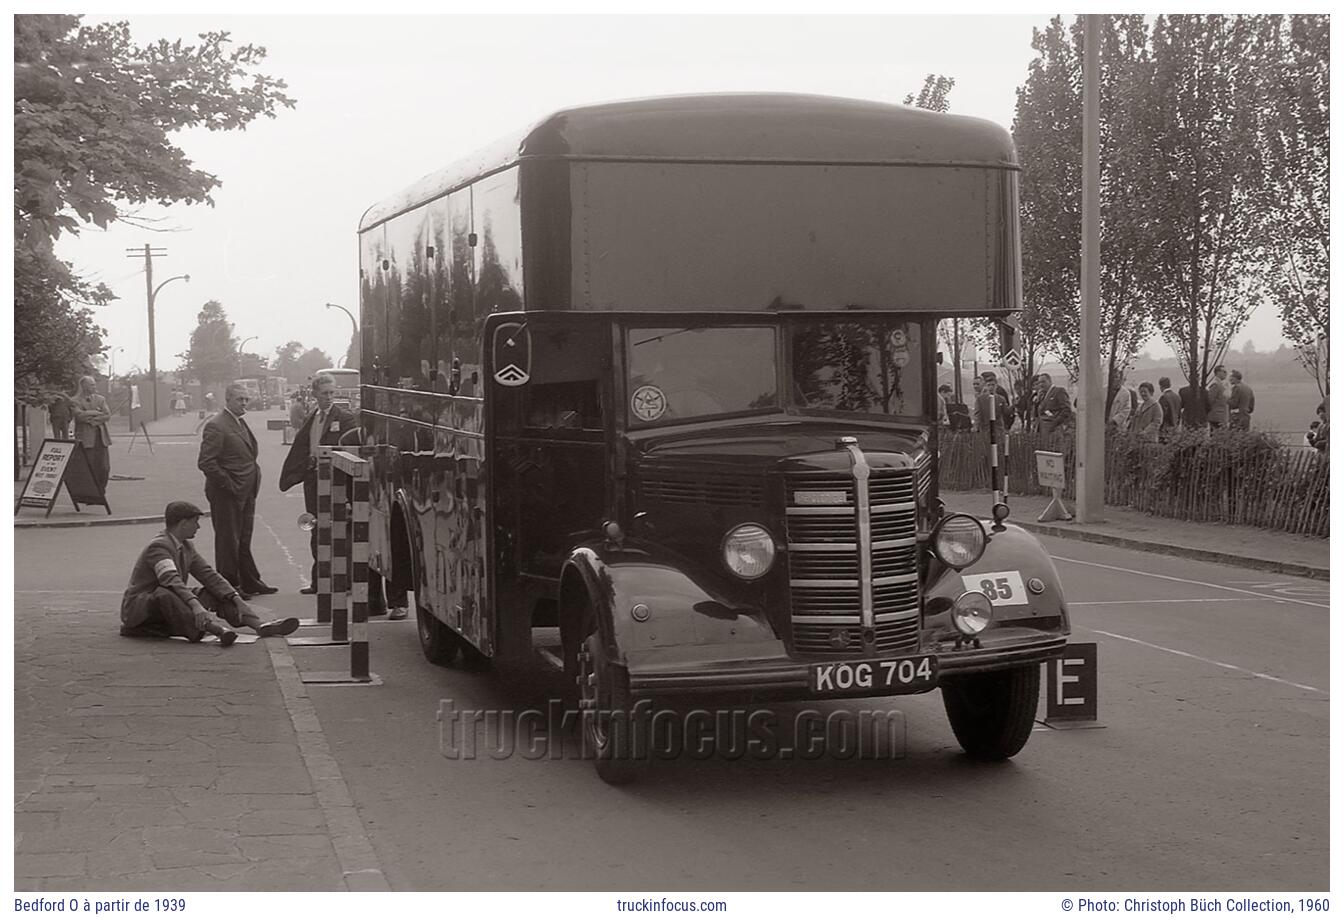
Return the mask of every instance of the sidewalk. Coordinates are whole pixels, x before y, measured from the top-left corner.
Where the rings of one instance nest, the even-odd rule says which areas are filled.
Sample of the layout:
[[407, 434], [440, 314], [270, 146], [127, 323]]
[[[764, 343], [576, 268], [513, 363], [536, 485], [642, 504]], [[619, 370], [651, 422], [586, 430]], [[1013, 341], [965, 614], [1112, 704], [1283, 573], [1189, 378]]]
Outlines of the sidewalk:
[[[146, 523], [160, 520], [167, 502], [176, 499], [191, 501], [208, 510], [204, 494], [204, 478], [197, 465], [200, 442], [199, 432], [193, 429], [202, 421], [193, 413], [182, 417], [168, 416], [146, 424], [150, 444], [138, 429], [133, 433], [125, 430], [125, 417], [114, 419], [111, 424], [113, 440], [109, 450], [111, 473], [107, 494], [111, 515], [101, 506], [84, 506], [77, 512], [63, 487], [49, 518], [41, 509], [21, 508], [15, 519], [15, 528], [96, 526], [111, 524]], [[267, 430], [266, 419], [282, 417], [278, 409], [263, 413], [249, 413], [247, 419], [257, 438], [281, 442], [282, 432]], [[273, 485], [280, 471], [263, 468], [263, 486]], [[27, 472], [14, 485], [14, 502], [19, 499]]]
[[[17, 555], [14, 617], [15, 697], [15, 888], [22, 891], [386, 890], [386, 882], [284, 638], [258, 639], [247, 630], [229, 650], [210, 642], [128, 639], [117, 635], [117, 612], [128, 546], [150, 538], [156, 525], [127, 525], [110, 542], [91, 532], [35, 531], [24, 535]], [[313, 600], [290, 591], [254, 604], [262, 616], [312, 615]], [[282, 559], [271, 549], [264, 563], [279, 574]]]
[[[1007, 500], [1012, 512], [1007, 521], [1035, 533], [1275, 572], [1328, 580], [1330, 559], [1329, 541], [1237, 525], [1191, 522], [1153, 516], [1128, 509], [1106, 506], [1104, 522], [1083, 524], [1056, 520], [1045, 525], [1036, 521], [1050, 500], [1044, 495], [1010, 495]], [[991, 492], [940, 492], [949, 511], [960, 511], [988, 519], [992, 502]]]

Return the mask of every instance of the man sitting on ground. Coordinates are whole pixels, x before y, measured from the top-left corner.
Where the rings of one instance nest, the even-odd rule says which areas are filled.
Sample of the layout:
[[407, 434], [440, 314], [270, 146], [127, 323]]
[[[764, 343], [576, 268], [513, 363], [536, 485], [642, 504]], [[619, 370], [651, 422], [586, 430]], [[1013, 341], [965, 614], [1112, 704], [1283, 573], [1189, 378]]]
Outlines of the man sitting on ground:
[[[121, 635], [135, 637], [158, 637], [181, 636], [198, 643], [207, 634], [216, 635], [224, 648], [233, 644], [237, 637], [234, 628], [249, 627], [262, 637], [289, 635], [298, 628], [298, 619], [292, 617], [264, 622], [242, 598], [237, 590], [201, 558], [190, 541], [198, 531], [202, 510], [189, 502], [175, 501], [167, 505], [164, 515], [165, 529], [140, 553], [121, 604]], [[187, 587], [188, 576], [193, 576], [202, 584], [196, 591]]]

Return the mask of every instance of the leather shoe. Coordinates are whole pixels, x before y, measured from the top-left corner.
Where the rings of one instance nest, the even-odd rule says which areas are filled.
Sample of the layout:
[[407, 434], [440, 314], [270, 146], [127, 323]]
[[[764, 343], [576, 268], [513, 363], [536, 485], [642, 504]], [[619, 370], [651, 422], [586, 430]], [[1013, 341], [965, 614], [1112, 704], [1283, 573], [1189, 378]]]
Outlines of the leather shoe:
[[299, 593], [303, 595], [313, 595], [317, 593], [317, 589], [315, 585], [310, 585], [300, 589]]
[[239, 598], [245, 601], [249, 601], [253, 598], [253, 594], [242, 590], [237, 588], [237, 593]]
[[220, 646], [226, 648], [234, 644], [237, 638], [237, 634], [232, 628], [225, 628], [218, 634], [218, 639]]
[[265, 638], [277, 636], [286, 636], [294, 632], [299, 627], [299, 620], [294, 617], [289, 617], [265, 622], [256, 627], [256, 632], [259, 637]]
[[253, 595], [268, 595], [278, 593], [279, 589], [273, 586], [262, 583], [257, 584], [248, 590]]

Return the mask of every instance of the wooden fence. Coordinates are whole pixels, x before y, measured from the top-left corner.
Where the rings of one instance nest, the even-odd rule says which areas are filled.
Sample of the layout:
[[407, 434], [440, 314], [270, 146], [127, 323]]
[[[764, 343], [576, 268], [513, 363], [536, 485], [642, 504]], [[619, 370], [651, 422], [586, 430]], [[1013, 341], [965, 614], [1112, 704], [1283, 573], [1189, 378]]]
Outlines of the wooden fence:
[[[1131, 437], [1107, 438], [1104, 502], [1165, 517], [1195, 521], [1240, 524], [1307, 536], [1329, 537], [1329, 458], [1316, 452], [1269, 446], [1262, 442], [1249, 449], [1231, 446], [1227, 439], [1209, 438], [1172, 445], [1141, 441]], [[987, 432], [940, 432], [940, 488], [957, 491], [989, 490], [990, 484]], [[1066, 498], [1075, 499], [1073, 437], [1019, 432], [1010, 434], [1006, 456], [1007, 476], [1010, 494], [1049, 494], [1036, 480], [1035, 450], [1052, 450], [1065, 454]]]

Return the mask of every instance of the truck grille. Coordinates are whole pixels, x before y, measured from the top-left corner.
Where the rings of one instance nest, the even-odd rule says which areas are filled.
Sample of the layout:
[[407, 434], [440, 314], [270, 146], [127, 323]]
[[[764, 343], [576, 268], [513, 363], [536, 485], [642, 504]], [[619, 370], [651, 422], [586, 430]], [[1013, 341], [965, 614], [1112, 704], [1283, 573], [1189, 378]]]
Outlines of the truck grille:
[[845, 655], [905, 652], [918, 647], [920, 589], [916, 561], [916, 483], [914, 470], [871, 470], [866, 484], [870, 525], [873, 629], [874, 641], [869, 647], [863, 641], [864, 622], [859, 507], [855, 494], [858, 483], [852, 472], [793, 474], [786, 476], [786, 510], [793, 644], [795, 652], [812, 655]]

